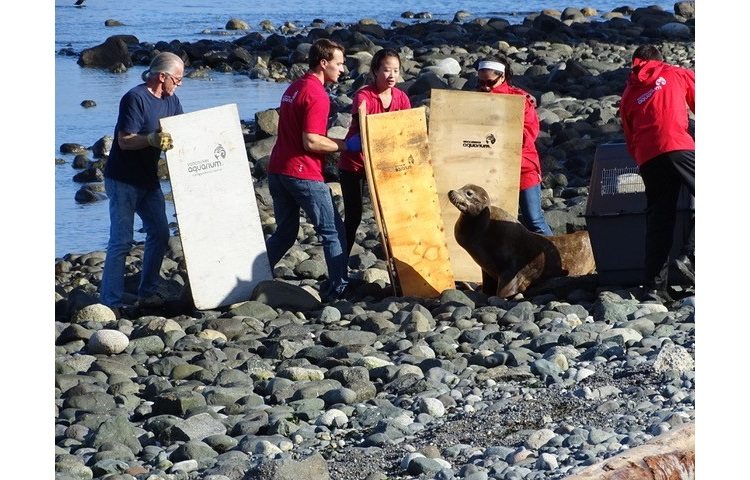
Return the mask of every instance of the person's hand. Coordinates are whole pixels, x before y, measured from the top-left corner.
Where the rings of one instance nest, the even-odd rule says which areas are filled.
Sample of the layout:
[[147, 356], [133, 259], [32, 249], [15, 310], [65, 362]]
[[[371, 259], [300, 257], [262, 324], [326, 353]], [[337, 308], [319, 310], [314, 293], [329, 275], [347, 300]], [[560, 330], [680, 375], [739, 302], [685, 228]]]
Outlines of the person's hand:
[[155, 132], [148, 134], [147, 139], [150, 146], [157, 148], [163, 151], [169, 150], [173, 148], [173, 143], [171, 135], [167, 132]]
[[347, 151], [356, 152], [362, 152], [362, 144], [360, 134], [356, 134], [345, 140]]

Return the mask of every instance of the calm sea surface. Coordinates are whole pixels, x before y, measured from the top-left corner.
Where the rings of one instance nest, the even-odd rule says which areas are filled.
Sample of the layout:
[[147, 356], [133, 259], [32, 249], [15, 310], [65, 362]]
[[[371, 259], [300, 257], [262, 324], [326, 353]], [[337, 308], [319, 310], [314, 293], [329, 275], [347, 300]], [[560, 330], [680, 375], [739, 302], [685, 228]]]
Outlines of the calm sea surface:
[[[62, 48], [71, 48], [76, 52], [102, 43], [107, 37], [117, 34], [134, 34], [140, 41], [153, 43], [164, 40], [195, 41], [202, 38], [232, 39], [234, 36], [218, 36], [229, 18], [241, 18], [257, 31], [260, 20], [269, 19], [277, 26], [288, 20], [303, 26], [318, 18], [330, 22], [353, 22], [365, 17], [377, 19], [384, 26], [399, 18], [404, 11], [431, 12], [434, 19], [451, 20], [457, 11], [466, 10], [476, 17], [498, 16], [519, 24], [526, 15], [547, 8], [562, 10], [567, 7], [593, 7], [603, 14], [625, 4], [634, 7], [655, 5], [672, 12], [674, 1], [616, 2], [597, 0], [577, 4], [561, 1], [436, 1], [380, 0], [376, 2], [346, 2], [325, 0], [284, 2], [274, 2], [271, 10], [268, 2], [233, 0], [192, 1], [162, 0], [158, 2], [139, 0], [114, 1], [106, 0], [87, 0], [84, 8], [73, 7], [74, 0], [55, 0], [55, 157], [64, 158], [68, 163], [55, 166], [55, 256], [60, 257], [68, 253], [81, 253], [105, 249], [109, 225], [107, 200], [85, 205], [75, 203], [74, 194], [82, 186], [72, 181], [75, 171], [71, 166], [74, 155], [62, 155], [58, 147], [64, 143], [78, 143], [89, 146], [104, 135], [112, 135], [120, 97], [130, 88], [140, 82], [140, 74], [145, 67], [137, 66], [122, 74], [113, 74], [104, 70], [78, 67], [75, 57], [56, 55]], [[285, 84], [254, 80], [238, 74], [212, 73], [209, 79], [185, 79], [177, 94], [187, 112], [236, 102], [243, 120], [251, 119], [256, 111], [277, 107]], [[115, 19], [126, 25], [122, 27], [104, 27], [106, 19]], [[85, 99], [95, 100], [97, 107], [86, 109], [79, 105]], [[174, 207], [168, 202], [168, 218], [173, 219]], [[136, 241], [145, 237], [136, 233]], [[136, 219], [136, 230], [142, 226]], [[170, 191], [166, 182], [162, 189]]]

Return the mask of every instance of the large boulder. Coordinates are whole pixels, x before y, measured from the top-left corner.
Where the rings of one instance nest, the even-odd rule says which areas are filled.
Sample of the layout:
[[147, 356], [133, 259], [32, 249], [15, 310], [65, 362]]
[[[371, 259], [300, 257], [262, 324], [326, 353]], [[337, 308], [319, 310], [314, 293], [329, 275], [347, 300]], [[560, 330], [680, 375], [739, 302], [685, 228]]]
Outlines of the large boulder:
[[235, 18], [232, 18], [226, 23], [225, 28], [227, 30], [250, 30], [250, 26], [243, 20]]
[[79, 170], [89, 167], [89, 161], [88, 157], [84, 154], [77, 154], [74, 158], [72, 165], [73, 168]]
[[277, 109], [269, 109], [255, 113], [255, 120], [257, 128], [256, 137], [258, 140], [277, 135], [279, 116]]
[[103, 172], [99, 169], [91, 166], [73, 176], [73, 181], [79, 183], [103, 182], [104, 180]]
[[671, 22], [663, 25], [659, 28], [659, 32], [665, 36], [669, 38], [673, 38], [690, 39], [693, 35], [691, 28], [687, 25], [683, 23], [677, 22]]
[[139, 43], [138, 39], [132, 35], [117, 35], [107, 38], [102, 44], [82, 51], [77, 62], [81, 67], [98, 67], [111, 68], [119, 64], [121, 64], [128, 68], [133, 66], [133, 64], [128, 46], [133, 45], [137, 46]]
[[76, 143], [62, 143], [59, 148], [60, 152], [64, 154], [81, 154], [85, 153], [87, 149], [84, 145]]
[[276, 136], [271, 136], [258, 141], [247, 144], [247, 152], [250, 158], [254, 161], [256, 161], [266, 156], [270, 156], [272, 150], [276, 142], [277, 138]]
[[90, 183], [83, 186], [75, 193], [74, 200], [80, 204], [86, 204], [108, 199], [103, 190], [103, 183]]
[[433, 89], [447, 89], [448, 87], [447, 83], [435, 73], [430, 71], [427, 71], [419, 76], [413, 84], [408, 87], [407, 92], [410, 96], [416, 96], [428, 93]]
[[91, 147], [92, 152], [94, 157], [98, 159], [108, 157], [112, 147], [113, 137], [109, 135], [105, 135], [95, 142]]
[[695, 17], [695, 1], [682, 1], [674, 4], [674, 10], [675, 14], [680, 16], [686, 19], [691, 19]]
[[657, 29], [667, 23], [674, 22], [678, 19], [671, 13], [666, 11], [655, 5], [640, 8], [636, 8], [631, 15], [631, 21], [641, 26], [652, 29]]

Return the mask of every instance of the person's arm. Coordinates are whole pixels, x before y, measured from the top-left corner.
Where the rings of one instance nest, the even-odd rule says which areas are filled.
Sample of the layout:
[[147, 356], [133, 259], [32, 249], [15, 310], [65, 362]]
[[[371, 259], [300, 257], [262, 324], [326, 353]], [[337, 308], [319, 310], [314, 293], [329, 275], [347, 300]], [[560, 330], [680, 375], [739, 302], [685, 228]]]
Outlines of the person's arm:
[[525, 137], [535, 141], [539, 134], [540, 130], [540, 126], [538, 116], [536, 112], [534, 103], [528, 96], [525, 100], [524, 122], [523, 129], [524, 138]]
[[686, 69], [685, 71], [686, 93], [686, 101], [691, 111], [695, 114], [695, 75], [694, 71]]
[[626, 87], [621, 96], [618, 108], [617, 109], [617, 115], [619, 116], [625, 139], [626, 143], [630, 141], [631, 127], [631, 123], [627, 108], [628, 103], [628, 88]]
[[[145, 134], [133, 133], [140, 131], [146, 122], [144, 111], [145, 107], [141, 99], [135, 95], [128, 93], [121, 99], [119, 107], [117, 139], [119, 147], [123, 150], [139, 150], [144, 149], [150, 146], [164, 150], [168, 150], [172, 148], [172, 140], [170, 135], [165, 132], [152, 132]], [[178, 101], [178, 108], [181, 113], [181, 106]]]
[[634, 147], [635, 141], [633, 138], [632, 128], [633, 124], [632, 117], [628, 108], [630, 100], [630, 96], [628, 93], [628, 89], [626, 88], [622, 95], [617, 113], [619, 115], [624, 136], [626, 147], [631, 156], [635, 159]]
[[117, 139], [119, 147], [123, 150], [136, 150], [143, 149], [149, 146], [147, 138], [147, 134], [137, 134], [142, 130], [144, 123], [144, 106], [141, 100], [130, 91], [121, 98], [119, 106]]
[[302, 134], [302, 140], [304, 149], [313, 153], [331, 153], [339, 151], [346, 151], [346, 145], [344, 140], [335, 139], [314, 133], [304, 132]]
[[145, 134], [129, 133], [121, 131], [118, 131], [118, 141], [119, 147], [123, 150], [138, 150], [143, 149], [150, 146], [148, 142], [148, 135]]
[[361, 87], [355, 94], [353, 98], [352, 109], [352, 118], [349, 129], [346, 136], [347, 137], [360, 133], [359, 118], [359, 109], [363, 101], [365, 105], [365, 110], [368, 114], [373, 113], [366, 109], [370, 108], [370, 104], [366, 101], [364, 87]]
[[629, 119], [623, 110], [622, 105], [618, 111], [620, 117], [621, 123], [623, 130], [624, 137], [626, 141], [629, 141], [631, 137], [631, 125]]
[[146, 148], [150, 146], [165, 151], [173, 148], [173, 142], [170, 134], [162, 131], [145, 134], [127, 133], [122, 131], [118, 131], [118, 144], [122, 150], [138, 150]]
[[304, 111], [304, 116], [302, 128], [302, 144], [304, 149], [312, 153], [331, 153], [339, 151], [344, 151], [346, 147], [344, 140], [333, 139], [326, 136], [329, 110], [329, 100], [327, 95], [312, 95], [302, 99]]

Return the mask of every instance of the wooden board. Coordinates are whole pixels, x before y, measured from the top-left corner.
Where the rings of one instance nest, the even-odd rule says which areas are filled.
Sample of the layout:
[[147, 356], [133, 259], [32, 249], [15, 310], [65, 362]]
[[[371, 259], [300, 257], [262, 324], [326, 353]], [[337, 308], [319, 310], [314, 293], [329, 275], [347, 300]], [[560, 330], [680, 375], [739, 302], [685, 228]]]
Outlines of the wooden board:
[[256, 283], [273, 278], [268, 259], [236, 103], [161, 119], [161, 127], [173, 137], [174, 148], [166, 152], [166, 156], [178, 224], [194, 303], [197, 309], [208, 309], [248, 300]]
[[492, 204], [510, 212], [518, 212], [518, 202], [523, 124], [524, 101], [523, 96], [433, 89], [431, 93], [429, 131], [430, 149], [443, 221], [448, 231], [447, 239], [453, 272], [457, 280], [481, 282], [481, 270], [466, 252], [455, 240], [453, 229], [460, 213], [448, 200], [448, 192], [468, 184], [475, 184], [484, 188], [489, 193]]
[[369, 139], [367, 129], [367, 101], [363, 100], [358, 109], [358, 120], [360, 128], [360, 135], [363, 147], [364, 162], [366, 177], [373, 210], [373, 215], [380, 234], [381, 245], [382, 245], [388, 272], [395, 295], [400, 295], [400, 290], [397, 275], [390, 250], [387, 234], [382, 217], [377, 188], [374, 182], [372, 167], [369, 150]]
[[360, 116], [365, 122], [364, 134], [368, 180], [373, 198], [376, 219], [387, 244], [387, 253], [392, 261], [401, 295], [430, 298], [439, 296], [443, 290], [455, 288], [455, 283], [451, 269], [442, 217], [440, 211], [427, 138], [425, 108], [412, 109], [386, 113]]

